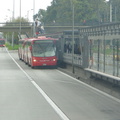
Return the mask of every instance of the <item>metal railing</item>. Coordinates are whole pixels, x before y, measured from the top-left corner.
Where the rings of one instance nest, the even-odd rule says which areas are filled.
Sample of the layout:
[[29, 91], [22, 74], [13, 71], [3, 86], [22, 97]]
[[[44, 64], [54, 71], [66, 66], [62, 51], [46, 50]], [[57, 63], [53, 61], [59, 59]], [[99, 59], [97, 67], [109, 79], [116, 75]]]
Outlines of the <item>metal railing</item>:
[[120, 44], [120, 23], [111, 23], [113, 24], [109, 24], [97, 26], [92, 27], [84, 28], [79, 29], [80, 35], [81, 36], [86, 36], [88, 37], [88, 41], [89, 51], [88, 49], [89, 55], [89, 68], [92, 69], [105, 73], [115, 76], [120, 77]]

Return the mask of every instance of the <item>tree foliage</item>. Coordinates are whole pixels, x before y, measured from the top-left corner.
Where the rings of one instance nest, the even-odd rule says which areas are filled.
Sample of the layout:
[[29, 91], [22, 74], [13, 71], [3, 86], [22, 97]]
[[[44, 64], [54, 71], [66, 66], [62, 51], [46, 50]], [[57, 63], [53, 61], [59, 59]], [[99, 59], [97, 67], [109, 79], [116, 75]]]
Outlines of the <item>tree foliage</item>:
[[[120, 15], [119, 17], [120, 9], [120, 0], [111, 0], [108, 2], [107, 2], [104, 0], [54, 0], [51, 2], [51, 6], [48, 7], [47, 10], [42, 13], [43, 15], [42, 21], [46, 24], [60, 24], [65, 25], [70, 24], [72, 23], [73, 7], [74, 4], [74, 20], [76, 25], [80, 25], [83, 24], [84, 21], [89, 24], [96, 24], [109, 22], [110, 18], [110, 3], [111, 3], [113, 7], [112, 6], [112, 11], [113, 21], [120, 21]], [[37, 13], [40, 14], [40, 12]]]
[[[19, 26], [20, 25], [20, 21], [21, 23], [25, 23], [25, 25], [29, 25], [28, 20], [22, 17], [20, 18], [19, 16], [18, 18], [12, 20], [12, 21], [9, 22], [6, 22], [5, 26]], [[12, 35], [13, 35], [13, 32], [4, 32], [4, 35], [5, 37], [7, 36], [7, 38], [9, 43], [12, 43]], [[14, 44], [18, 44], [18, 32], [14, 32]], [[23, 24], [24, 25], [24, 24]]]

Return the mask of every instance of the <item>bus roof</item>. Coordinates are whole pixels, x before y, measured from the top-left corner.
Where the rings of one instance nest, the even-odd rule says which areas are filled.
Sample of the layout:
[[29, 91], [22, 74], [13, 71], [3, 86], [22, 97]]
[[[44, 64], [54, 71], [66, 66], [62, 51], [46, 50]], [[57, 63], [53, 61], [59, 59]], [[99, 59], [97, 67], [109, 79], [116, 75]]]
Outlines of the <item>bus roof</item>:
[[27, 40], [33, 41], [38, 40], [59, 40], [51, 37], [42, 36], [38, 36], [40, 37], [28, 38]]
[[50, 37], [42, 36], [37, 36], [39, 37], [35, 37], [27, 38], [19, 39], [19, 41], [25, 42], [29, 41], [30, 42], [38, 40], [52, 40], [57, 41], [58, 39]]
[[0, 40], [6, 40], [4, 38], [0, 38]]

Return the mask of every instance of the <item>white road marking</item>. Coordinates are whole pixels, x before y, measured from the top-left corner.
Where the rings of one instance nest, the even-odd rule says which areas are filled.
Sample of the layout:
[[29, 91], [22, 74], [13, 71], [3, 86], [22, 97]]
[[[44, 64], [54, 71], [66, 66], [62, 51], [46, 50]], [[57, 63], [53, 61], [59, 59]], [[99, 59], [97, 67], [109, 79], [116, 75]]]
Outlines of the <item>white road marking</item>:
[[63, 120], [69, 120], [69, 119], [57, 106], [46, 94], [35, 82], [36, 81], [31, 81], [33, 84], [44, 97], [47, 101], [53, 108], [57, 113]]
[[[47, 95], [36, 83], [22, 68], [21, 67], [10, 54], [8, 50], [6, 48], [6, 50], [12, 59], [20, 69], [22, 72], [23, 70], [23, 72], [28, 78], [31, 82], [38, 90], [43, 96], [46, 100], [53, 108], [62, 119], [63, 120], [69, 120], [69, 119], [58, 107]], [[56, 70], [62, 74], [64, 74], [64, 75], [69, 77], [82, 84], [98, 92], [99, 93], [100, 93], [116, 101], [120, 103], [120, 100], [102, 91], [87, 84], [81, 81], [80, 81], [73, 77], [69, 75], [58, 70]]]
[[94, 90], [94, 91], [98, 91], [97, 92], [102, 94], [120, 103], [120, 99], [114, 97], [100, 90], [89, 85], [79, 80], [78, 80], [75, 78], [69, 75], [58, 70], [56, 71], [61, 72], [59, 73], [63, 74], [69, 77], [82, 84]]
[[15, 60], [11, 55], [7, 49], [6, 47], [6, 50], [9, 55], [15, 63], [20, 69], [27, 77], [31, 82], [37, 89], [42, 95], [45, 99], [51, 106], [61, 118], [63, 120], [71, 120], [61, 111], [63, 110], [59, 110], [61, 109], [50, 99], [47, 95], [38, 85], [31, 77], [27, 74]]

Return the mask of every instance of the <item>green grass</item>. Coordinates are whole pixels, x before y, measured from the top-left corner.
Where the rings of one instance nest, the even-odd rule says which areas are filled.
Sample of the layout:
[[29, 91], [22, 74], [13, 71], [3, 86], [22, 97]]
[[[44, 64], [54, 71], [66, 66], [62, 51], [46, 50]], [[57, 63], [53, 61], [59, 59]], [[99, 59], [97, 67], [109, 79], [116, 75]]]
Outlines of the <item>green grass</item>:
[[8, 43], [5, 44], [9, 51], [10, 50], [18, 50], [19, 45], [14, 44], [14, 46], [13, 46]]
[[[105, 53], [106, 55], [110, 55], [113, 54], [113, 50], [113, 48], [108, 48], [110, 49], [105, 49]], [[93, 49], [92, 47], [92, 51], [95, 53], [98, 53], [98, 49], [99, 48], [95, 47]], [[104, 49], [99, 49], [100, 53], [104, 54]], [[117, 50], [114, 51], [116, 54], [117, 52]], [[118, 52], [120, 53], [120, 49]]]

